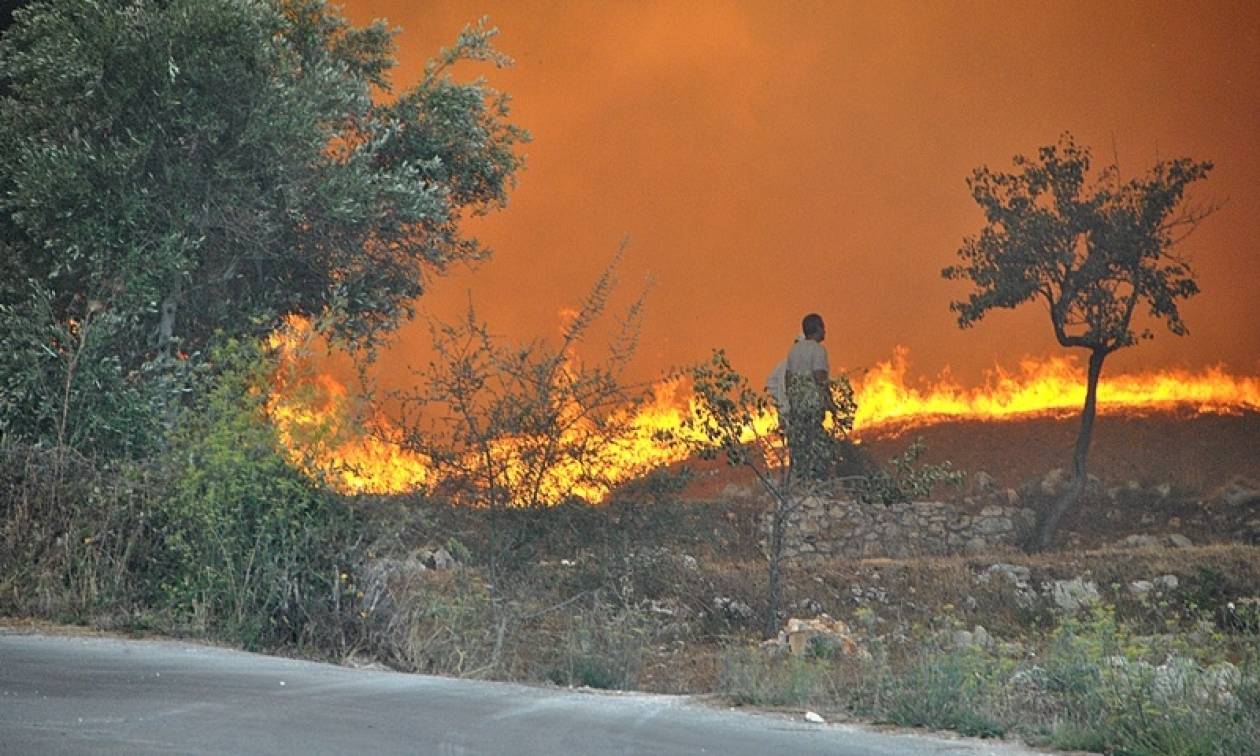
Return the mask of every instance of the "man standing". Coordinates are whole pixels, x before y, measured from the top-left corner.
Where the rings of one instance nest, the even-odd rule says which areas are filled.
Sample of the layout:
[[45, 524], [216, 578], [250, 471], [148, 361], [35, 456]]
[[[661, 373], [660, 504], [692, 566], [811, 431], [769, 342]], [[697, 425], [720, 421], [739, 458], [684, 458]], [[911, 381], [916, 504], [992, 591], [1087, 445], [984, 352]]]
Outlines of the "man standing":
[[829, 384], [829, 362], [827, 352], [822, 343], [825, 337], [825, 325], [820, 315], [811, 312], [801, 321], [804, 338], [793, 344], [786, 361], [786, 382], [789, 411], [787, 426], [788, 443], [794, 466], [812, 478], [825, 478], [829, 461], [827, 439], [823, 426], [825, 413], [832, 405]]

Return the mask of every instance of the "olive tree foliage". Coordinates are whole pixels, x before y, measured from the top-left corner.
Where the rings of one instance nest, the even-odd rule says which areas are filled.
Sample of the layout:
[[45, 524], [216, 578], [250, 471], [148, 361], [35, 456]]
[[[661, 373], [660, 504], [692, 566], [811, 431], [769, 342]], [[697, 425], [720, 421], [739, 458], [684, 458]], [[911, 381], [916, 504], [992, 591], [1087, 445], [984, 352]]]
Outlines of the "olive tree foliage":
[[0, 41], [0, 412], [4, 432], [41, 440], [66, 439], [57, 422], [102, 445], [133, 426], [97, 405], [102, 394], [153, 389], [151, 377], [170, 374], [174, 362], [193, 362], [226, 338], [267, 335], [289, 315], [310, 316], [337, 346], [367, 351], [408, 316], [428, 279], [455, 262], [482, 259], [488, 250], [461, 230], [460, 220], [502, 206], [522, 161], [514, 150], [528, 135], [508, 121], [508, 99], [479, 81], [457, 82], [450, 69], [462, 59], [509, 63], [491, 44], [496, 31], [481, 24], [467, 28], [425, 68], [416, 86], [392, 93], [393, 33], [380, 23], [357, 29], [319, 0], [45, 0], [22, 7]]
[[1187, 331], [1178, 309], [1179, 302], [1199, 292], [1189, 261], [1178, 250], [1178, 243], [1215, 208], [1187, 206], [1184, 200], [1188, 185], [1206, 177], [1213, 164], [1182, 158], [1158, 161], [1144, 176], [1123, 181], [1117, 165], [1106, 166], [1091, 182], [1091, 153], [1065, 133], [1056, 145], [1042, 147], [1034, 158], [1015, 156], [1013, 172], [998, 172], [978, 167], [967, 181], [973, 197], [984, 212], [986, 224], [978, 235], [966, 238], [957, 253], [960, 263], [943, 269], [943, 277], [968, 281], [974, 286], [968, 297], [950, 304], [961, 328], [972, 327], [994, 309], [1010, 309], [1035, 300], [1045, 305], [1057, 341], [1064, 347], [1085, 348], [1089, 353], [1086, 397], [1073, 458], [1074, 482], [1041, 521], [1039, 540], [1042, 548], [1049, 546], [1062, 515], [1078, 501], [1086, 482], [1086, 462], [1096, 411], [1097, 386], [1106, 356], [1154, 335], [1134, 320], [1145, 310], [1148, 322], [1163, 322], [1172, 333], [1183, 336]]

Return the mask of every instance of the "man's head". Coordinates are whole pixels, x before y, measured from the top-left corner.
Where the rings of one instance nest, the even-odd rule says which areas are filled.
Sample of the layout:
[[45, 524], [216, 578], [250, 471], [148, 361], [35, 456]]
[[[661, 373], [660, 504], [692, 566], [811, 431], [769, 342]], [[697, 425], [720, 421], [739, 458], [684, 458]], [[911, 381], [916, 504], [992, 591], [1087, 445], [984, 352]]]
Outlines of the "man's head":
[[802, 331], [805, 337], [819, 342], [823, 341], [825, 334], [825, 328], [823, 320], [820, 315], [811, 312], [802, 319]]

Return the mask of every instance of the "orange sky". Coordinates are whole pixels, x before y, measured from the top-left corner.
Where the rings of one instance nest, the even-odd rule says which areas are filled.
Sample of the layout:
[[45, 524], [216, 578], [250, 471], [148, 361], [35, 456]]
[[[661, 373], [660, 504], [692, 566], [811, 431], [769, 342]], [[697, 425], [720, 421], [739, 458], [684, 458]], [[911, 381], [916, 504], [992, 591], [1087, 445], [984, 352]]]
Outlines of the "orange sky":
[[[803, 314], [813, 309], [825, 315], [833, 367], [858, 369], [889, 358], [897, 343], [909, 347], [914, 373], [933, 375], [948, 363], [964, 382], [997, 363], [1012, 367], [1020, 356], [1062, 353], [1039, 306], [991, 313], [975, 330], [959, 331], [947, 306], [966, 287], [939, 278], [964, 236], [978, 231], [983, 221], [963, 182], [978, 164], [1006, 168], [1015, 152], [1030, 153], [1068, 129], [1094, 149], [1097, 163], [1111, 158], [1114, 140], [1123, 172], [1132, 175], [1163, 155], [1213, 160], [1217, 168], [1195, 197], [1227, 203], [1187, 243], [1203, 292], [1182, 307], [1191, 334], [1180, 339], [1161, 329], [1155, 340], [1112, 356], [1108, 371], [1225, 363], [1236, 372], [1260, 373], [1260, 298], [1257, 294], [1260, 235], [1260, 2], [1236, 2], [659, 2], [351, 0], [344, 10], [357, 25], [382, 16], [401, 29], [397, 84], [413, 83], [425, 59], [483, 13], [502, 30], [498, 46], [518, 61], [509, 71], [470, 64], [459, 75], [482, 75], [514, 97], [514, 120], [533, 132], [525, 170], [507, 208], [476, 227], [496, 251], [492, 262], [439, 279], [420, 304], [429, 312], [451, 318], [472, 295], [482, 314], [503, 334], [522, 338], [558, 332], [558, 311], [580, 299], [624, 235], [632, 242], [622, 273], [624, 301], [647, 275], [654, 277], [638, 364], [642, 376], [704, 358], [713, 346], [727, 347], [736, 366], [759, 380], [787, 348]], [[387, 364], [420, 363], [428, 330], [414, 325], [403, 330]]]

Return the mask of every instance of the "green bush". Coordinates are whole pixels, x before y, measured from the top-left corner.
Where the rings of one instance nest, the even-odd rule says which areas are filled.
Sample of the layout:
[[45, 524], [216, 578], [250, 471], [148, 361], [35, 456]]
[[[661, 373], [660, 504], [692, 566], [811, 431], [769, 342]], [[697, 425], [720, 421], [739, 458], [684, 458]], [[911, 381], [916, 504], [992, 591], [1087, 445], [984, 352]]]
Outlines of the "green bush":
[[231, 342], [211, 357], [220, 369], [219, 378], [187, 421], [173, 436], [171, 454], [177, 468], [171, 492], [162, 506], [165, 561], [159, 572], [161, 595], [167, 608], [195, 630], [232, 640], [250, 648], [310, 640], [311, 619], [328, 611], [350, 558], [347, 550], [355, 538], [355, 523], [339, 498], [291, 466], [265, 413], [263, 391], [270, 368], [255, 346]]
[[54, 315], [49, 293], [39, 289], [27, 300], [14, 305], [4, 305], [0, 281], [0, 438], [46, 448], [65, 447], [92, 459], [141, 459], [159, 447], [166, 424], [196, 376], [190, 362], [172, 359], [148, 361], [135, 370], [127, 370], [109, 347], [127, 325], [117, 314], [89, 312], [77, 321], [59, 322]]
[[827, 680], [833, 673], [832, 665], [827, 659], [775, 656], [756, 648], [739, 647], [728, 650], [722, 657], [716, 691], [726, 696], [736, 705], [793, 706], [825, 700], [828, 689]]
[[921, 658], [903, 674], [887, 697], [886, 716], [888, 720], [898, 725], [953, 730], [965, 735], [979, 737], [1002, 737], [1009, 727], [993, 714], [991, 701], [993, 693], [1001, 688], [1004, 681], [998, 679], [1003, 665], [995, 665], [985, 652], [973, 647], [968, 649], [930, 654]]
[[1253, 755], [1260, 738], [1260, 650], [1246, 647], [1240, 652], [1229, 636], [1140, 636], [1119, 620], [1110, 606], [1065, 619], [1035, 643], [1037, 648], [969, 645], [958, 649], [949, 629], [920, 630], [892, 645], [885, 636], [866, 638], [863, 653], [853, 656], [774, 656], [752, 648], [733, 648], [723, 655], [717, 690], [737, 704], [816, 707], [849, 710], [869, 718], [903, 726], [949, 729], [972, 737], [1001, 737], [1013, 731], [1038, 744], [1064, 749], [1147, 756], [1190, 754], [1229, 756]]

